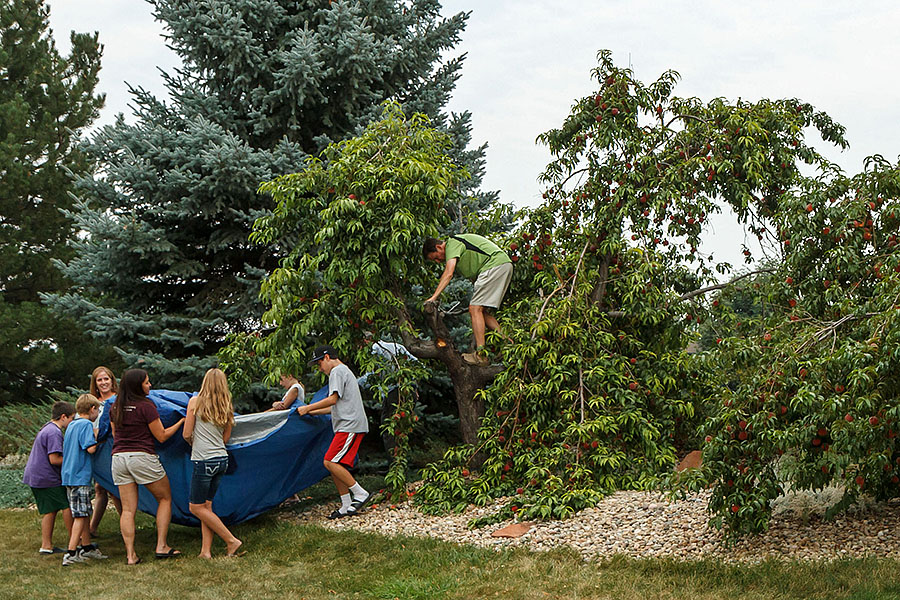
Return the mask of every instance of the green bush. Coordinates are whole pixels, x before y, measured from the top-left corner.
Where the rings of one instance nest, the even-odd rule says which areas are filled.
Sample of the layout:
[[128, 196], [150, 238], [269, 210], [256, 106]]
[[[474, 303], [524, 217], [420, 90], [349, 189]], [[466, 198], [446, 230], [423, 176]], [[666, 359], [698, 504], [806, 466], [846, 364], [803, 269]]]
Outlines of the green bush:
[[0, 469], [0, 509], [16, 507], [26, 507], [33, 503], [33, 497], [28, 487], [22, 481], [23, 473], [23, 469]]
[[692, 489], [711, 489], [712, 522], [732, 537], [766, 530], [774, 501], [787, 489], [816, 491], [834, 485], [844, 493], [826, 512], [827, 517], [853, 506], [861, 496], [885, 501], [900, 497], [900, 266], [900, 167], [872, 158], [867, 172], [850, 179], [837, 177], [832, 187], [816, 190], [782, 208], [778, 229], [783, 236], [784, 262], [770, 276], [741, 280], [765, 308], [754, 317], [737, 313], [727, 292], [714, 303], [712, 314], [722, 334], [710, 355], [722, 377], [718, 410], [704, 425], [703, 469], [684, 478]]

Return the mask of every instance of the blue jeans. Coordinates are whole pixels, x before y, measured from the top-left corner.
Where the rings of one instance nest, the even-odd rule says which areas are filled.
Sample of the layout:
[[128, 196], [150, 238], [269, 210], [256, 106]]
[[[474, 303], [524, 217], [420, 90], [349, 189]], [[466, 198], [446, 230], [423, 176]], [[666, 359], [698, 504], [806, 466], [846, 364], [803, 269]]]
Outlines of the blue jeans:
[[193, 469], [190, 487], [190, 495], [189, 502], [192, 504], [202, 504], [213, 499], [216, 492], [222, 476], [224, 475], [228, 465], [228, 456], [199, 461], [192, 461]]

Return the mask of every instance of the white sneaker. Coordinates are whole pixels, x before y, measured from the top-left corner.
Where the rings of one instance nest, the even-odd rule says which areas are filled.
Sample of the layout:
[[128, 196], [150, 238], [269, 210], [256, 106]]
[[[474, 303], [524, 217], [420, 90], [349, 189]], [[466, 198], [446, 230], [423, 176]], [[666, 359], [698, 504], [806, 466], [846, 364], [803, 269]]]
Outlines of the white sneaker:
[[84, 551], [83, 549], [80, 553], [80, 556], [90, 559], [106, 559], [109, 557], [101, 552], [99, 548], [96, 547], [89, 551]]
[[88, 560], [82, 556], [80, 552], [73, 555], [66, 553], [63, 557], [62, 562], [62, 566], [69, 566], [78, 563], [84, 563]]

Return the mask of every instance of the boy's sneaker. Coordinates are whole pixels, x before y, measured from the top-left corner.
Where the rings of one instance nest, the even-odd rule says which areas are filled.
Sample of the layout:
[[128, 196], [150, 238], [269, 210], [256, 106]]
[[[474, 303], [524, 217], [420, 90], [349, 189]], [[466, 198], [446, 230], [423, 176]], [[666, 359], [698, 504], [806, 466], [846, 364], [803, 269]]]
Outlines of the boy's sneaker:
[[109, 557], [101, 552], [99, 548], [95, 547], [90, 550], [83, 550], [80, 552], [80, 556], [90, 559], [106, 559]]
[[55, 546], [49, 549], [45, 548], [39, 548], [38, 553], [42, 555], [48, 555], [65, 553], [66, 550]]
[[87, 559], [85, 558], [79, 553], [72, 554], [66, 553], [63, 557], [62, 562], [62, 566], [69, 566], [78, 563], [82, 563], [87, 562]]
[[481, 366], [488, 366], [492, 363], [489, 358], [476, 352], [471, 353], [463, 353], [462, 357], [465, 362], [472, 365]]

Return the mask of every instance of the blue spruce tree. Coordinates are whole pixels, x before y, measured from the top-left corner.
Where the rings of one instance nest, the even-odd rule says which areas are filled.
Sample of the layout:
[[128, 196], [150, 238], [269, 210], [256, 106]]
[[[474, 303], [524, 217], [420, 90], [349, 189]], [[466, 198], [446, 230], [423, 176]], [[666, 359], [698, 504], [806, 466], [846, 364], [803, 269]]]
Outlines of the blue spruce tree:
[[[462, 58], [441, 59], [459, 41], [468, 13], [442, 18], [437, 0], [152, 0], [156, 18], [165, 23], [167, 44], [181, 57], [182, 68], [163, 75], [170, 97], [162, 100], [141, 89], [132, 89], [135, 124], [122, 119], [97, 131], [85, 150], [101, 167], [96, 175], [78, 181], [78, 203], [70, 215], [85, 233], [74, 242], [77, 255], [60, 266], [76, 287], [46, 299], [59, 312], [77, 318], [95, 337], [116, 346], [126, 363], [150, 369], [156, 384], [193, 390], [229, 333], [257, 330], [261, 311], [257, 298], [260, 278], [277, 266], [293, 241], [265, 247], [247, 242], [253, 221], [271, 208], [271, 199], [256, 192], [260, 183], [299, 169], [305, 157], [358, 132], [379, 115], [381, 101], [399, 100], [408, 112], [421, 111], [454, 135], [460, 156], [475, 174], [483, 171], [483, 148], [466, 151], [470, 133], [468, 113], [448, 116], [441, 113], [460, 74]], [[496, 200], [491, 193], [474, 197], [475, 209]]]

